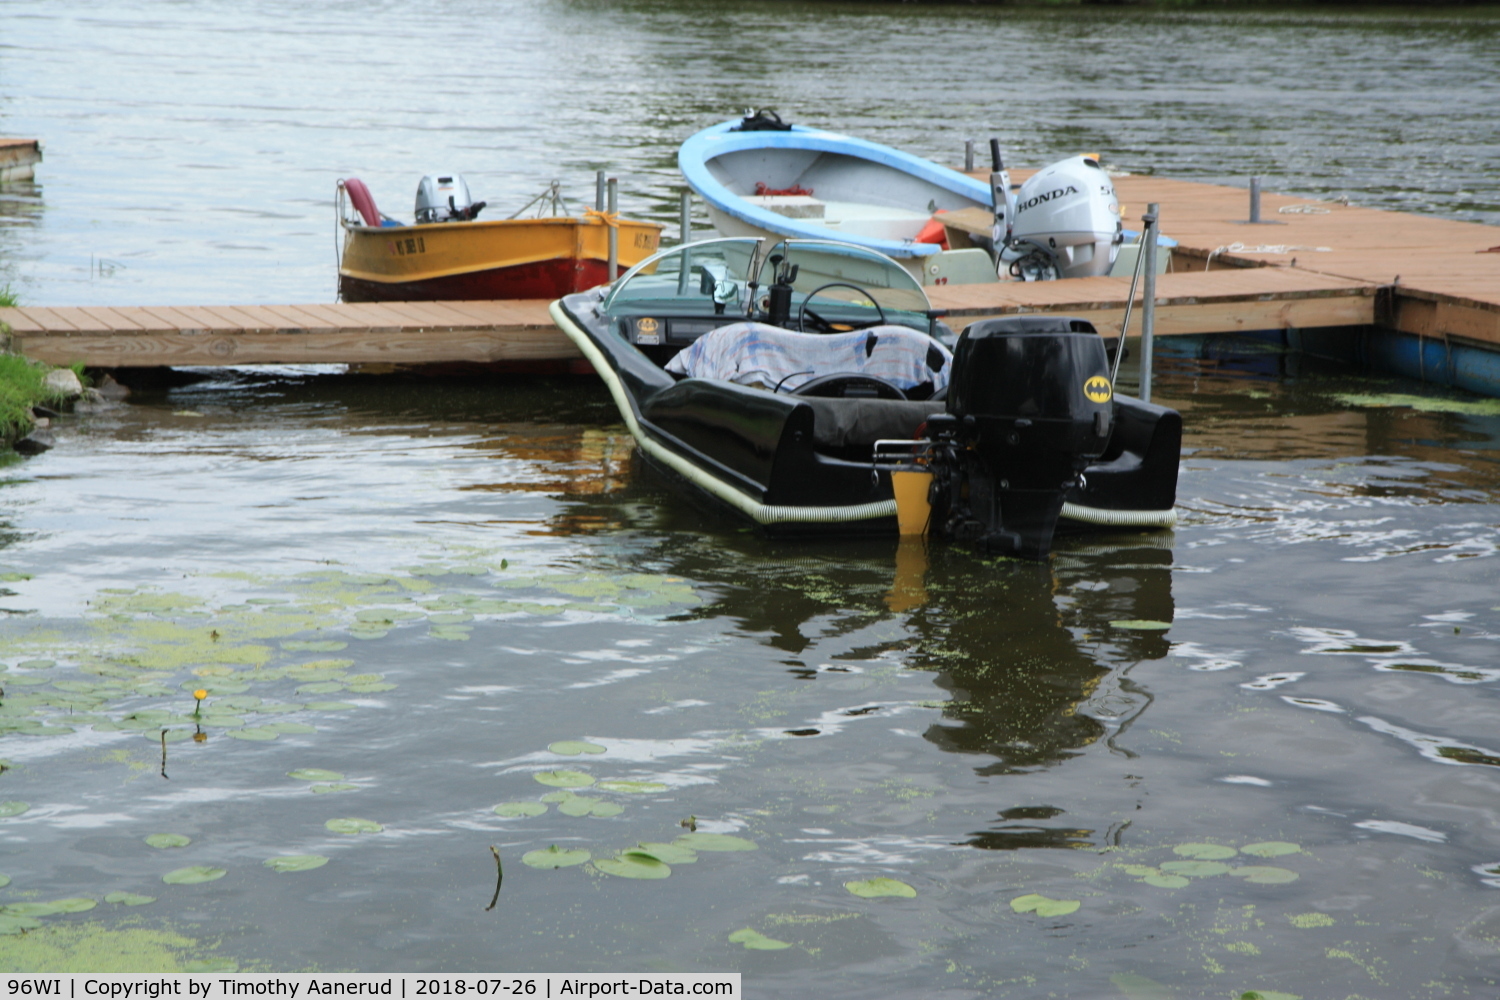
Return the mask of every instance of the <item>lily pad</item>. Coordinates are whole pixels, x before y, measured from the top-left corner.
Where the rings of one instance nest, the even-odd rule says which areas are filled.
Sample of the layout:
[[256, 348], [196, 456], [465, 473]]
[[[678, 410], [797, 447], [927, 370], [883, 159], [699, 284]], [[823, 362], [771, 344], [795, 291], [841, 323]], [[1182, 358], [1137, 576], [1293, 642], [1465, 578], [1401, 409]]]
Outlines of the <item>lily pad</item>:
[[155, 897], [120, 891], [111, 893], [105, 896], [105, 902], [118, 905], [133, 906], [145, 905], [157, 901]]
[[1266, 885], [1285, 884], [1296, 881], [1299, 877], [1298, 873], [1284, 868], [1269, 866], [1243, 866], [1231, 869], [1230, 874], [1236, 877], [1244, 878], [1247, 882]]
[[617, 792], [629, 794], [638, 794], [659, 792], [668, 790], [668, 786], [659, 782], [624, 780], [605, 780], [598, 783], [598, 788], [604, 791]]
[[1053, 899], [1042, 895], [1033, 893], [1011, 899], [1010, 906], [1015, 913], [1035, 912], [1038, 916], [1045, 917], [1065, 916], [1079, 910], [1082, 901]]
[[851, 893], [862, 898], [896, 897], [901, 898], [914, 898], [917, 894], [915, 888], [901, 881], [885, 877], [877, 877], [872, 879], [846, 882], [843, 886]]
[[544, 814], [548, 808], [546, 804], [539, 802], [509, 802], [496, 805], [493, 809], [493, 813], [503, 818], [511, 818], [532, 817]]
[[162, 849], [176, 848], [188, 846], [192, 839], [184, 835], [169, 833], [156, 833], [144, 838], [145, 843], [153, 848]]
[[1192, 877], [1205, 877], [1225, 874], [1230, 871], [1230, 867], [1222, 862], [1189, 860], [1189, 861], [1164, 862], [1159, 868], [1164, 872], [1176, 875]]
[[1141, 880], [1147, 884], [1161, 888], [1181, 888], [1189, 885], [1189, 879], [1183, 876], [1163, 873], [1163, 874], [1148, 875]]
[[336, 818], [326, 822], [325, 827], [332, 832], [344, 834], [378, 833], [383, 831], [383, 825], [370, 820], [358, 818]]
[[743, 945], [747, 950], [780, 950], [792, 947], [789, 943], [770, 938], [750, 928], [746, 928], [727, 935], [729, 942]]
[[605, 753], [607, 748], [601, 745], [585, 741], [573, 740], [564, 740], [549, 744], [548, 749], [552, 753], [562, 755], [597, 754]]
[[537, 782], [553, 787], [564, 788], [575, 788], [586, 787], [594, 784], [595, 780], [592, 776], [581, 772], [566, 770], [536, 772], [533, 776]]
[[171, 871], [162, 877], [163, 882], [170, 884], [197, 884], [217, 880], [228, 874], [226, 869], [204, 866], [191, 866]]
[[233, 729], [225, 734], [230, 737], [248, 741], [271, 741], [277, 739], [281, 733], [276, 729], [268, 727], [246, 727]]
[[640, 842], [639, 850], [650, 855], [658, 860], [670, 865], [692, 863], [696, 862], [698, 854], [694, 850], [677, 844], [658, 842]]
[[305, 768], [288, 772], [288, 776], [298, 780], [313, 781], [340, 781], [346, 776], [342, 773], [314, 768]]
[[1235, 848], [1222, 845], [1202, 843], [1189, 843], [1175, 846], [1172, 851], [1180, 856], [1201, 860], [1217, 861], [1232, 857], [1238, 853]]
[[747, 839], [729, 835], [693, 832], [679, 836], [672, 843], [677, 846], [697, 851], [717, 851], [721, 852], [758, 850], [758, 845]]
[[624, 807], [595, 798], [583, 796], [570, 795], [558, 804], [558, 811], [565, 815], [577, 817], [589, 815], [604, 817], [619, 815]]
[[556, 869], [581, 864], [589, 860], [591, 856], [589, 851], [580, 849], [564, 849], [553, 845], [546, 849], [530, 851], [522, 856], [522, 862], [531, 867], [541, 869]]
[[1150, 866], [1134, 865], [1124, 865], [1120, 868], [1128, 874], [1138, 877], [1144, 877], [1161, 873], [1159, 869]]
[[614, 858], [598, 860], [594, 862], [595, 868], [602, 872], [619, 877], [638, 879], [661, 879], [669, 877], [672, 872], [671, 867], [645, 852], [627, 851]]
[[0, 818], [8, 818], [18, 816], [26, 812], [31, 808], [29, 803], [18, 801], [5, 801], [0, 803]]
[[292, 640], [281, 642], [282, 648], [291, 651], [335, 652], [347, 648], [347, 643], [336, 640], [320, 640], [314, 641]]
[[295, 690], [295, 693], [301, 695], [311, 694], [315, 695], [336, 693], [345, 689], [345, 684], [328, 681], [299, 685]]
[[0, 887], [8, 886], [11, 882], [11, 878], [6, 875], [0, 874]]
[[1170, 622], [1151, 620], [1114, 620], [1109, 623], [1112, 627], [1129, 630], [1152, 631], [1168, 630], [1171, 626]]
[[1267, 858], [1283, 856], [1301, 852], [1301, 847], [1295, 843], [1273, 841], [1269, 842], [1261, 842], [1245, 845], [1239, 850], [1246, 854], [1258, 857]]
[[3, 907], [5, 916], [37, 917], [63, 913], [76, 913], [91, 910], [97, 906], [97, 901], [91, 898], [79, 897], [46, 902], [28, 902], [8, 904]]
[[372, 682], [368, 683], [347, 684], [346, 690], [352, 693], [365, 694], [381, 693], [386, 691], [393, 690], [398, 686], [394, 684], [382, 682]]
[[329, 862], [328, 857], [317, 855], [291, 855], [270, 858], [263, 862], [265, 866], [279, 873], [287, 873], [307, 871], [321, 867]]

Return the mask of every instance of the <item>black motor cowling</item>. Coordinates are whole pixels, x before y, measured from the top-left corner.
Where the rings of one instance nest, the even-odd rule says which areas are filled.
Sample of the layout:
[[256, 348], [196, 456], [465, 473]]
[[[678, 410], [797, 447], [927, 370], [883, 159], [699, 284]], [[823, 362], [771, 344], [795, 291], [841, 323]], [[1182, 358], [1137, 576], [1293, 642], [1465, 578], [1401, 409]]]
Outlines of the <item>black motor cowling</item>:
[[1106, 450], [1111, 431], [1113, 395], [1104, 343], [1088, 321], [1060, 317], [1009, 317], [976, 323], [964, 331], [955, 350], [945, 416], [928, 422], [936, 440], [933, 523], [951, 537], [974, 541], [992, 551], [1039, 559], [1047, 554], [1066, 491], [1077, 484], [1079, 473]]

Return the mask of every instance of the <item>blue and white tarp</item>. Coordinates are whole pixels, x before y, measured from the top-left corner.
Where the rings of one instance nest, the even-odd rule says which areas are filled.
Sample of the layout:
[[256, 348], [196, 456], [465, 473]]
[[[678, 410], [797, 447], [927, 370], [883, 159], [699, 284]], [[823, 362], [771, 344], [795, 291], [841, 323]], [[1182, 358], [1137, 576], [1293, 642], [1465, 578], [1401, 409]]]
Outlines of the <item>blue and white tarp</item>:
[[845, 333], [825, 334], [797, 333], [759, 322], [738, 322], [708, 332], [672, 358], [665, 367], [667, 371], [691, 377], [731, 381], [746, 385], [759, 385], [774, 391], [790, 392], [812, 379], [833, 374], [859, 374], [883, 379], [905, 390], [930, 382], [936, 394], [947, 387], [952, 366], [952, 353], [944, 346], [924, 333], [899, 325], [882, 325]]

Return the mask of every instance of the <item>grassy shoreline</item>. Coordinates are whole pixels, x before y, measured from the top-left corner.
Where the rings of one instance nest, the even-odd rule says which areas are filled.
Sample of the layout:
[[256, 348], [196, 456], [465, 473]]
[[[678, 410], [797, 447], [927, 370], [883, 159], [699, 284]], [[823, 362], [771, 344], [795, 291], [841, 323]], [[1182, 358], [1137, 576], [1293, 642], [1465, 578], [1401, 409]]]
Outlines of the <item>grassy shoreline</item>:
[[[7, 448], [32, 430], [35, 424], [32, 406], [64, 403], [70, 396], [48, 388], [43, 382], [52, 367], [9, 352], [8, 340], [9, 328], [0, 322], [0, 448]], [[18, 300], [9, 286], [0, 287], [0, 307], [16, 306]]]

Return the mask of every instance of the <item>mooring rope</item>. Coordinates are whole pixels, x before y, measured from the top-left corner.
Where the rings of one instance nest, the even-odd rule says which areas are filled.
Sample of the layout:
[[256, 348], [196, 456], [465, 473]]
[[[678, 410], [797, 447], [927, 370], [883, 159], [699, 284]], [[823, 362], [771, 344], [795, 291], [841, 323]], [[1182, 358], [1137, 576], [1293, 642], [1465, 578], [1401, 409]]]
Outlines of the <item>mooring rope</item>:
[[1293, 245], [1274, 245], [1266, 244], [1254, 246], [1248, 246], [1240, 242], [1236, 242], [1231, 244], [1218, 247], [1211, 251], [1206, 261], [1204, 270], [1208, 271], [1215, 256], [1223, 253], [1234, 254], [1253, 254], [1257, 253], [1281, 255], [1299, 251], [1312, 252], [1332, 252], [1332, 248], [1328, 247]]

